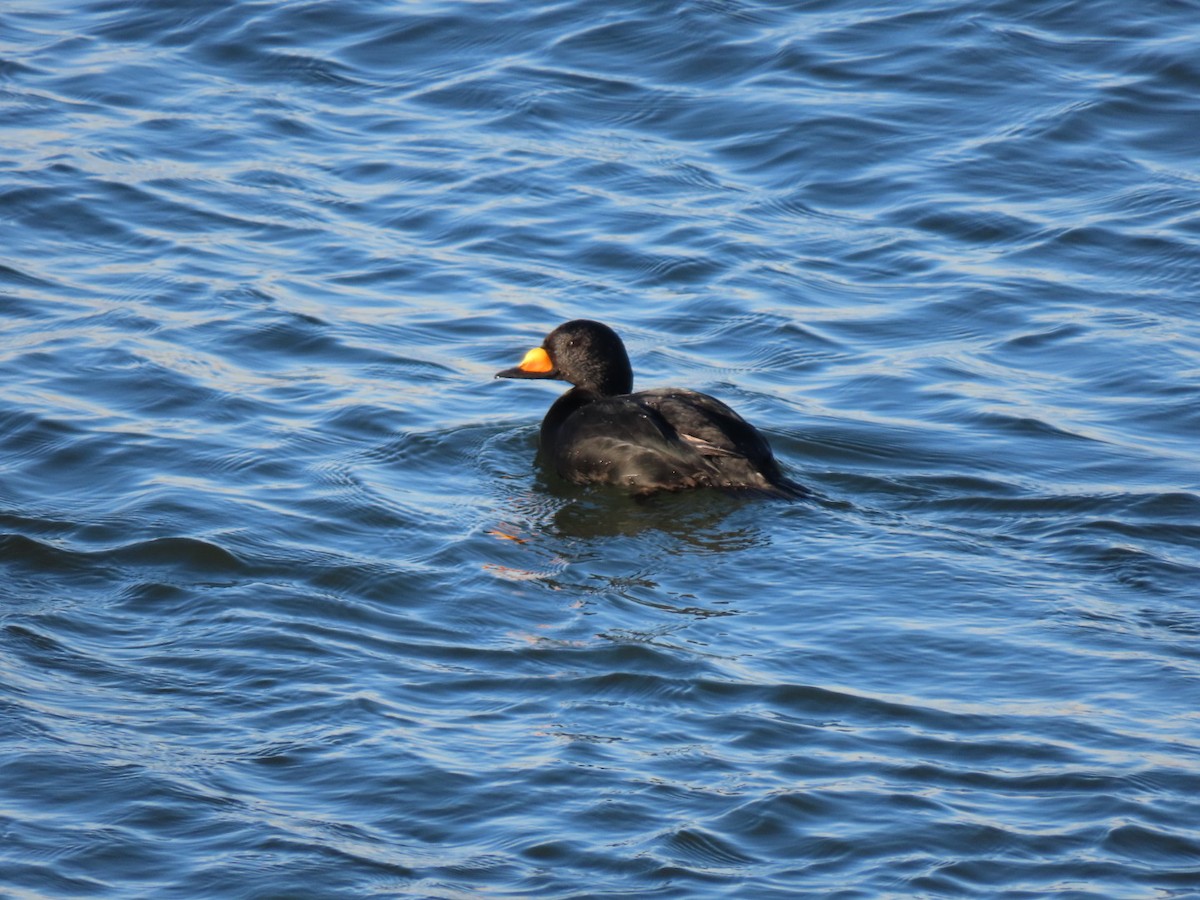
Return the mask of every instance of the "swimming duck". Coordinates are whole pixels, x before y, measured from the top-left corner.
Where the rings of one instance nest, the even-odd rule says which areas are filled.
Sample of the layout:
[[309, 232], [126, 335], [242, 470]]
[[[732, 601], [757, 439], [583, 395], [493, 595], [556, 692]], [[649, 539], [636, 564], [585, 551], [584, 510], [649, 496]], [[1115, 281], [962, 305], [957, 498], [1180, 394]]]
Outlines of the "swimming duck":
[[806, 492], [783, 475], [768, 444], [758, 431], [728, 406], [707, 394], [679, 388], [663, 388], [632, 393], [633, 374], [625, 346], [614, 330], [599, 322], [579, 318], [558, 326], [515, 367], [498, 372], [496, 378], [558, 379], [574, 385], [550, 407], [540, 427], [540, 451], [562, 478], [577, 484], [603, 483], [622, 486], [638, 494], [703, 487], [746, 489], [794, 498]]

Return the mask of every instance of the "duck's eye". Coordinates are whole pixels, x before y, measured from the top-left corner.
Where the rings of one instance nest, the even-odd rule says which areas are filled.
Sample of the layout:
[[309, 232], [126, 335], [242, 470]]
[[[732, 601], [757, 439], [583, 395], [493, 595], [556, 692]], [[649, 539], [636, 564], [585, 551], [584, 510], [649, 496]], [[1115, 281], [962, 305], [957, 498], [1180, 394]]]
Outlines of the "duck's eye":
[[568, 342], [567, 346], [572, 348], [576, 346], [578, 342], [577, 339], [570, 339]]

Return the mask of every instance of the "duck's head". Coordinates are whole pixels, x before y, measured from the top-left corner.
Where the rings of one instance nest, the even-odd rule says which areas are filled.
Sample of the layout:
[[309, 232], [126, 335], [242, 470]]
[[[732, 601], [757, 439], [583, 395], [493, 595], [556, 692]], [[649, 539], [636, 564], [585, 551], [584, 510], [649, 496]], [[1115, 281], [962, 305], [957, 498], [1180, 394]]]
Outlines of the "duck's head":
[[562, 380], [607, 396], [625, 394], [632, 391], [632, 371], [626, 350], [619, 336], [609, 327], [596, 321], [577, 319], [560, 325], [547, 336], [541, 345], [529, 351], [518, 366], [497, 373], [497, 378], [529, 378]]

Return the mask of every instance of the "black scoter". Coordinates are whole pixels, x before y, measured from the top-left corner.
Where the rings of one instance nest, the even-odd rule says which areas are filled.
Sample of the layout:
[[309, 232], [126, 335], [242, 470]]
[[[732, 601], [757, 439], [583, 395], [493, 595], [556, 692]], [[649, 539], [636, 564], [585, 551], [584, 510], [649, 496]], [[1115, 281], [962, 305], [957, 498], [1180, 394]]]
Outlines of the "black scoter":
[[807, 492], [783, 475], [766, 440], [754, 427], [721, 401], [697, 391], [669, 387], [632, 393], [633, 375], [626, 349], [616, 332], [600, 322], [578, 319], [556, 327], [537, 348], [530, 350], [518, 366], [497, 373], [496, 378], [560, 379], [574, 385], [553, 404], [541, 424], [540, 451], [562, 478], [578, 484], [603, 483], [623, 486], [636, 494], [704, 487], [750, 490], [793, 498]]

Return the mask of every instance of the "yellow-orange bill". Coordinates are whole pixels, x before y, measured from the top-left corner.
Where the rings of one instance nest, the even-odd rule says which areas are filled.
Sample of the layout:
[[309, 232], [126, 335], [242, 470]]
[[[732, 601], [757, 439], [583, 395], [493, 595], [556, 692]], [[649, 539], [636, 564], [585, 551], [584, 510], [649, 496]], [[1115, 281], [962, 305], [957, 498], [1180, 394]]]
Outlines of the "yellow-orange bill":
[[529, 350], [518, 367], [521, 371], [533, 373], [544, 373], [552, 371], [553, 365], [546, 351], [540, 347]]

